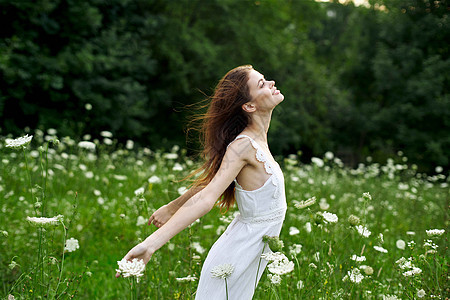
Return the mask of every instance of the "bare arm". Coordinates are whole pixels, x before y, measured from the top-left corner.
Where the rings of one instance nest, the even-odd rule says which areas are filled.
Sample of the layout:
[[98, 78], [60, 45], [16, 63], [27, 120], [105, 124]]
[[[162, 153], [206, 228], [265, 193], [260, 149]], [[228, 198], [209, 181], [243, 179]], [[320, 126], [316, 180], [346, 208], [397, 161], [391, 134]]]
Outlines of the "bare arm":
[[174, 236], [198, 219], [210, 211], [219, 197], [231, 183], [248, 161], [247, 154], [243, 149], [247, 149], [249, 141], [246, 139], [236, 141], [230, 146], [226, 152], [219, 169], [215, 176], [212, 180], [205, 188], [188, 199], [166, 223], [142, 242], [133, 248], [123, 257], [128, 260], [135, 258], [143, 259], [145, 264], [147, 264], [154, 252], [160, 248]]
[[181, 207], [185, 204], [187, 200], [188, 200], [204, 188], [205, 187], [192, 187], [182, 195], [176, 199], [165, 205], [164, 205], [154, 212], [149, 219], [148, 225], [154, 224], [155, 226], [160, 227], [166, 223], [177, 211]]

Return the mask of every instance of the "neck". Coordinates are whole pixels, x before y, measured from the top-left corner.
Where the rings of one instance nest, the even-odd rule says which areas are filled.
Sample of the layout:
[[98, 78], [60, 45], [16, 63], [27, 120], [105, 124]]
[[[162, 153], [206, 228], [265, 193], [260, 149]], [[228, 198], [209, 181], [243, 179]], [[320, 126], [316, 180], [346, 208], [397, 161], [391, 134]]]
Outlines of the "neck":
[[251, 121], [246, 128], [246, 132], [251, 132], [255, 139], [260, 140], [266, 143], [267, 145], [267, 135], [270, 124], [272, 112], [271, 110], [269, 113], [263, 114], [253, 114]]

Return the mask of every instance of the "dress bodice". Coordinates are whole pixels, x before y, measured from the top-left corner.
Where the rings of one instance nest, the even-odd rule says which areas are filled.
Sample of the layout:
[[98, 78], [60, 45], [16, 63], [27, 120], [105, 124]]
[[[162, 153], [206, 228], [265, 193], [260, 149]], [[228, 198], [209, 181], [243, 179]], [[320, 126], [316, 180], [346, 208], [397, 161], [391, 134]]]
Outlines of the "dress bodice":
[[270, 176], [264, 184], [260, 188], [249, 191], [243, 189], [235, 178], [235, 196], [240, 214], [240, 218], [243, 222], [254, 223], [262, 223], [283, 221], [287, 206], [286, 202], [284, 182], [284, 177], [280, 166], [274, 160], [269, 158], [267, 153], [263, 149], [254, 139], [246, 135], [239, 135], [234, 139], [244, 138], [248, 138], [256, 152], [256, 159], [264, 164], [264, 169]]

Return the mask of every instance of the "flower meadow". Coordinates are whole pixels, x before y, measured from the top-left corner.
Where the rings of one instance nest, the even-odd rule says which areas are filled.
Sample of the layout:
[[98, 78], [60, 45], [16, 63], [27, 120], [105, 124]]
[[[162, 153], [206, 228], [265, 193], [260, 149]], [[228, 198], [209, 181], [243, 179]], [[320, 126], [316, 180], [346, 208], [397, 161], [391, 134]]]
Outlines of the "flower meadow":
[[[42, 299], [46, 298], [69, 299], [194, 299], [202, 264], [210, 248], [238, 212], [236, 207], [225, 213], [216, 208], [184, 230], [153, 255], [144, 271], [139, 261], [130, 262], [121, 261], [126, 252], [158, 228], [146, 224], [152, 212], [185, 192], [189, 182], [180, 181], [198, 164], [178, 146], [165, 150], [137, 148], [131, 140], [120, 145], [109, 131], [99, 132], [100, 139], [93, 139], [88, 135], [77, 141], [69, 137], [59, 137], [54, 129], [38, 130], [20, 138], [10, 136], [0, 138], [0, 193], [2, 217], [0, 221], [0, 271], [2, 299]], [[288, 209], [279, 240], [267, 243], [274, 253], [262, 255], [269, 263], [256, 289], [254, 299], [444, 299], [449, 296], [448, 277], [448, 222], [449, 178], [438, 165], [435, 174], [429, 175], [418, 172], [401, 153], [381, 164], [371, 162], [371, 157], [354, 169], [347, 168], [333, 153], [327, 151], [322, 158], [314, 157], [309, 164], [301, 163], [297, 154], [276, 158], [284, 171]], [[233, 275], [234, 265], [217, 266], [213, 276], [225, 279]], [[116, 270], [120, 270], [124, 276], [115, 279]]]

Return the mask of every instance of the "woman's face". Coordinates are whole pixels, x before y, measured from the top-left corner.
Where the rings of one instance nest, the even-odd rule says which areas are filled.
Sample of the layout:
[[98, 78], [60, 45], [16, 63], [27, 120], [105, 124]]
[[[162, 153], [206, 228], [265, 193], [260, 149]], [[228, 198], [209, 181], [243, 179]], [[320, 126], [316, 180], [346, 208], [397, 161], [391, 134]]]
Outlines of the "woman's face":
[[281, 102], [283, 101], [284, 97], [281, 93], [275, 86], [275, 81], [267, 81], [262, 74], [255, 70], [251, 70], [249, 74], [249, 78], [248, 83], [250, 95], [252, 99], [250, 102], [256, 106], [256, 109], [262, 111], [267, 110], [271, 110]]

